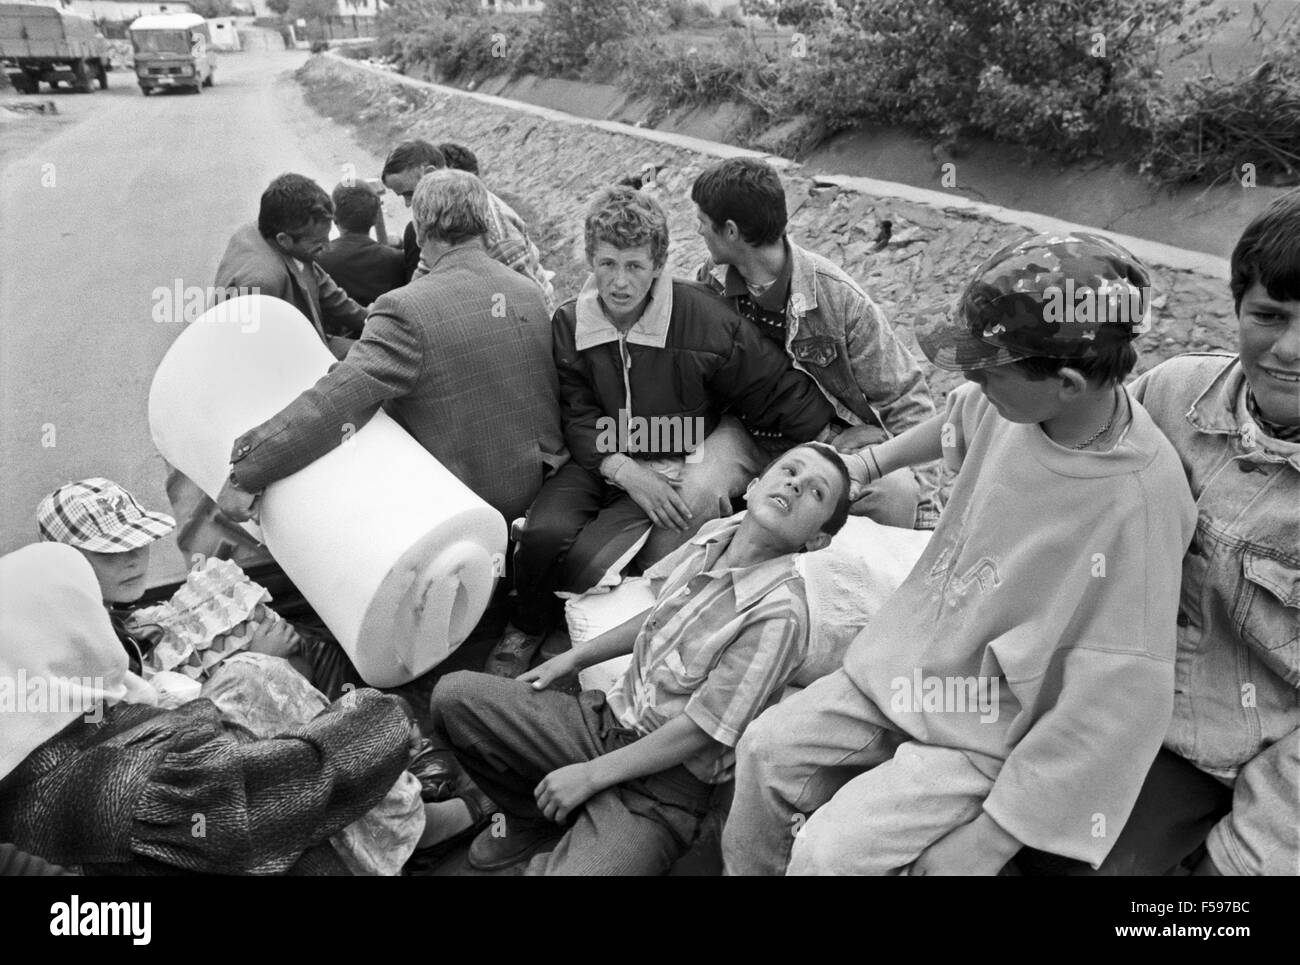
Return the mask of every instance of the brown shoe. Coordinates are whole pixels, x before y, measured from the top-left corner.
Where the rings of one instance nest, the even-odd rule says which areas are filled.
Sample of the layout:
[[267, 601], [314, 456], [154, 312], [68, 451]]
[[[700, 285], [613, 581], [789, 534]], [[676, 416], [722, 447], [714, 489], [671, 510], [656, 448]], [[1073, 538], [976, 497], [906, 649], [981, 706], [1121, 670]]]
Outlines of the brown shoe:
[[547, 633], [528, 634], [508, 624], [506, 630], [487, 658], [484, 669], [489, 674], [513, 679], [527, 671], [538, 649], [546, 638]]
[[526, 822], [502, 814], [495, 817], [473, 840], [467, 856], [467, 862], [471, 868], [481, 871], [496, 871], [510, 867], [528, 858], [542, 845], [559, 837], [565, 831], [562, 827], [546, 822]]

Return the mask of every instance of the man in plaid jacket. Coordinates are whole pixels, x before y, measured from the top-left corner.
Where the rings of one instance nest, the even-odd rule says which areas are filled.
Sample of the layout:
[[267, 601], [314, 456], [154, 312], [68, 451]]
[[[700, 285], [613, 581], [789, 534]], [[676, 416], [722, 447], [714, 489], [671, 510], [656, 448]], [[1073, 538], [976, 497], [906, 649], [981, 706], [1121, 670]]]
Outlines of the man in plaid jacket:
[[426, 174], [415, 193], [413, 212], [431, 273], [375, 300], [362, 337], [343, 361], [274, 417], [236, 439], [231, 456], [232, 471], [218, 502], [235, 519], [248, 519], [256, 495], [272, 482], [296, 472], [338, 446], [382, 406], [443, 465], [508, 520], [523, 515], [539, 489], [548, 468], [560, 465], [566, 457], [560, 426], [557, 379], [552, 359], [549, 315], [539, 286], [491, 258], [483, 245], [491, 214], [487, 191], [473, 174], [445, 169]]

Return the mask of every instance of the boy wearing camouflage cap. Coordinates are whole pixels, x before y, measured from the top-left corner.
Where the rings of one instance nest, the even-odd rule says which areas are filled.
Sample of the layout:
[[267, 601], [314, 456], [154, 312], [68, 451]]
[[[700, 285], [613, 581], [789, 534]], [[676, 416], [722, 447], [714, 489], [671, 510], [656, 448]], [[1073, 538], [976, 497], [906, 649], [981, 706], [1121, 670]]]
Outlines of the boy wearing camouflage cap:
[[1034, 236], [997, 252], [977, 269], [951, 314], [930, 325], [919, 340], [931, 362], [971, 380], [948, 395], [946, 413], [845, 459], [859, 485], [899, 468], [942, 457], [957, 473], [951, 497], [928, 548], [900, 588], [850, 646], [843, 668], [770, 710], [751, 725], [737, 750], [736, 795], [722, 844], [729, 873], [854, 874], [995, 874], [1025, 845], [1099, 865], [1126, 820], [1171, 719], [1179, 561], [1192, 536], [1196, 512], [1176, 454], [1147, 414], [1120, 384], [1137, 360], [1131, 340], [1149, 326], [1149, 273], [1132, 255], [1106, 239], [1080, 234]]

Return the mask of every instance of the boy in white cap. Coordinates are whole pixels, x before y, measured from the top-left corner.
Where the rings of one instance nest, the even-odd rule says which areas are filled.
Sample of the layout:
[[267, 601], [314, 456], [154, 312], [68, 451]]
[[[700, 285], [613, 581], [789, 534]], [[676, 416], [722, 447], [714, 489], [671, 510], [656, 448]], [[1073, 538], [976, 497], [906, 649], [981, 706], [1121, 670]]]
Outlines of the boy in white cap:
[[[37, 509], [37, 525], [41, 541], [64, 543], [75, 548], [88, 560], [96, 575], [113, 627], [129, 656], [133, 673], [140, 673], [143, 656], [140, 642], [124, 627], [125, 612], [116, 609], [139, 601], [146, 591], [149, 555], [152, 544], [175, 529], [173, 517], [144, 509], [135, 497], [119, 484], [100, 476], [63, 485], [42, 499]], [[261, 622], [249, 649], [286, 657], [297, 650], [302, 639], [286, 620]]]

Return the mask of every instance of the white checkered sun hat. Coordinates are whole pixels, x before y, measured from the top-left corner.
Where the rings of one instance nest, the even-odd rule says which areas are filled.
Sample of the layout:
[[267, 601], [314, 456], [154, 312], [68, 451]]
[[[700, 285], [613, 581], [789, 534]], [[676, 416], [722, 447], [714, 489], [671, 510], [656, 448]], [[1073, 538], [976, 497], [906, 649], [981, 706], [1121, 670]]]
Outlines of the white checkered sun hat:
[[108, 479], [96, 477], [66, 484], [45, 497], [37, 508], [38, 531], [42, 540], [63, 543], [93, 552], [119, 553], [141, 548], [170, 533], [176, 527], [173, 518], [164, 514], [146, 511], [128, 491]]

